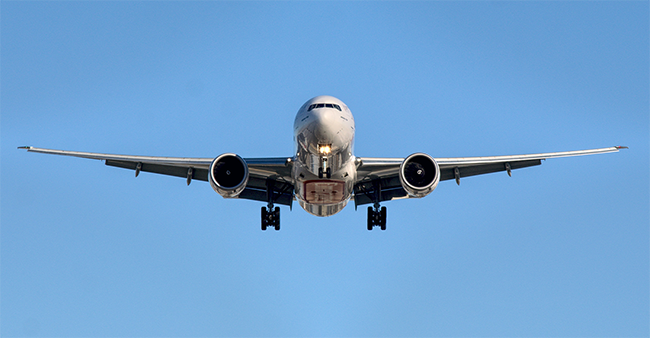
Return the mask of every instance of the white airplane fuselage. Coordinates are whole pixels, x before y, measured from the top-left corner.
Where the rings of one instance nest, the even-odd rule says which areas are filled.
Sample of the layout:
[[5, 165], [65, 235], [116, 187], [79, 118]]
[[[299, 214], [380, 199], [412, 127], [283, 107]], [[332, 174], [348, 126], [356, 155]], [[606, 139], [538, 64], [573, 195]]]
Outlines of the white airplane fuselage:
[[311, 214], [318, 216], [329, 216], [335, 214], [344, 208], [352, 195], [356, 176], [356, 166], [353, 148], [355, 129], [354, 119], [349, 109], [342, 101], [330, 96], [318, 96], [308, 101], [299, 109], [294, 122], [294, 131], [295, 153], [292, 175], [295, 189], [295, 196], [302, 208]]

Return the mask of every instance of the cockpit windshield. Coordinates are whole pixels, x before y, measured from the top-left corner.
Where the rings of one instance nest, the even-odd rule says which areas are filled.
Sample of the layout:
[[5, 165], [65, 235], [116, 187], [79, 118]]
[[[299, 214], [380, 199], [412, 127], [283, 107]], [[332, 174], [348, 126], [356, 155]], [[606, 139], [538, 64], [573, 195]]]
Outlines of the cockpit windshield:
[[313, 104], [309, 106], [308, 111], [310, 111], [316, 108], [333, 108], [338, 110], [341, 111], [341, 107], [337, 104], [327, 103], [316, 103], [318, 104]]

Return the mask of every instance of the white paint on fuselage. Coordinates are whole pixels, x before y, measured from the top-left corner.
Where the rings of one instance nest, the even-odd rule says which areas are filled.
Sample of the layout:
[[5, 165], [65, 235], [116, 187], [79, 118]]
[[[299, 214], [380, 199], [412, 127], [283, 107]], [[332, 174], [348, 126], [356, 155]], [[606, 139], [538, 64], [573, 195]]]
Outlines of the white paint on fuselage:
[[[348, 107], [340, 100], [331, 96], [318, 96], [309, 100], [299, 109], [294, 122], [295, 155], [292, 175], [294, 180], [295, 195], [301, 207], [310, 213], [319, 216], [330, 216], [343, 209], [352, 195], [354, 184], [356, 180], [356, 166], [353, 151], [354, 134], [355, 130], [354, 119]], [[328, 179], [325, 174], [319, 179], [319, 168], [325, 173], [328, 167], [332, 176]], [[309, 110], [310, 106], [324, 103], [324, 106]], [[329, 152], [320, 152], [323, 146], [328, 146]]]

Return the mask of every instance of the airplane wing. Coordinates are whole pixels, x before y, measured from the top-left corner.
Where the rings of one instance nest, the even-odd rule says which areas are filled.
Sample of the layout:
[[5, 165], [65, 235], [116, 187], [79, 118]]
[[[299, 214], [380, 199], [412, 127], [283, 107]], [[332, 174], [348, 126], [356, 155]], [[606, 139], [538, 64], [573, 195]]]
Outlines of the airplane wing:
[[[454, 179], [460, 185], [460, 178], [502, 171], [507, 171], [511, 176], [511, 170], [540, 165], [542, 160], [553, 158], [589, 155], [616, 152], [627, 147], [618, 146], [613, 147], [585, 150], [534, 154], [501, 156], [479, 157], [435, 158], [440, 166], [440, 181]], [[404, 158], [375, 158], [361, 157], [356, 159], [360, 162], [357, 172], [357, 182], [354, 189], [355, 205], [374, 203], [373, 198], [378, 188], [380, 192], [380, 202], [384, 201], [410, 197], [402, 187], [399, 178], [399, 170]]]
[[[188, 185], [194, 179], [208, 182], [209, 167], [214, 159], [210, 158], [164, 157], [123, 155], [72, 151], [49, 149], [27, 146], [18, 148], [33, 152], [77, 157], [104, 161], [106, 165], [134, 170], [136, 178], [142, 172], [148, 172], [185, 178]], [[271, 183], [274, 188], [274, 203], [292, 206], [293, 196], [293, 185], [291, 177], [291, 162], [286, 158], [245, 158], [249, 171], [249, 179], [245, 189], [237, 198], [241, 198], [267, 202], [267, 183]]]

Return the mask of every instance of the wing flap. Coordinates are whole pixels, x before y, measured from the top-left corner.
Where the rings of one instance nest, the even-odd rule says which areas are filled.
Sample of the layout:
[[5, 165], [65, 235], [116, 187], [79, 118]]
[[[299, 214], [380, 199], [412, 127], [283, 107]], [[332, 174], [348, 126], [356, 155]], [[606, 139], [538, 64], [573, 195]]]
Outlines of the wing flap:
[[134, 170], [138, 168], [138, 163], [141, 165], [140, 171], [160, 174], [185, 178], [188, 178], [189, 169], [192, 168], [192, 176], [189, 178], [208, 182], [208, 169], [196, 168], [188, 166], [175, 166], [150, 163], [136, 162], [127, 161], [105, 160], [105, 165]]
[[541, 165], [541, 159], [534, 160], [502, 162], [465, 166], [448, 166], [450, 165], [441, 166], [440, 171], [441, 176], [440, 181], [455, 179], [455, 168], [459, 169], [460, 178], [497, 172], [507, 171], [506, 163], [510, 164], [510, 169], [513, 170], [532, 166]]

